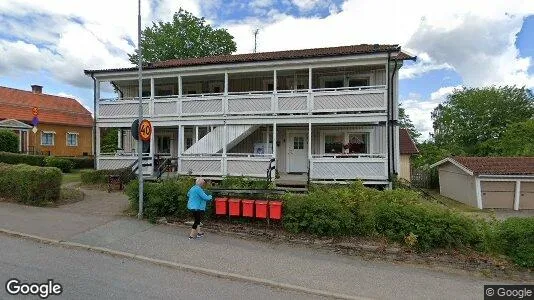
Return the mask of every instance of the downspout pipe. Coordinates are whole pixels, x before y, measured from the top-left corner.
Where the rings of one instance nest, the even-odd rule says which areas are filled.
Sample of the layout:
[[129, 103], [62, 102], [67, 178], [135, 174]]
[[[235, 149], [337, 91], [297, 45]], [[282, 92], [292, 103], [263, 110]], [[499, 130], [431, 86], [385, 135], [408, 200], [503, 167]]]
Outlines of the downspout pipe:
[[93, 80], [94, 99], [93, 104], [93, 153], [94, 169], [98, 168], [97, 167], [96, 146], [96, 116], [97, 94], [96, 90], [97, 84], [95, 76], [94, 78], [94, 73], [91, 73], [91, 77]]
[[398, 64], [398, 60], [394, 59], [394, 67], [391, 78], [391, 88], [390, 92], [391, 96], [390, 101], [391, 99], [391, 113], [390, 111], [391, 117], [390, 123], [391, 139], [391, 145], [392, 161], [391, 159], [393, 173], [396, 174], [398, 173], [396, 169], [395, 158], [395, 126], [397, 125], [397, 121], [394, 117], [394, 109], [399, 109], [394, 107], [393, 108], [394, 102], [394, 78], [397, 68]]
[[[390, 113], [390, 89], [391, 83], [392, 82], [388, 81], [387, 88], [387, 105], [386, 109], [387, 113], [386, 122], [386, 130], [387, 150], [387, 154], [388, 176], [388, 180], [390, 183], [392, 179], [391, 172], [391, 156], [390, 149], [391, 151], [390, 142], [390, 133], [389, 129]], [[391, 52], [389, 51], [388, 50], [387, 66], [387, 70], [389, 75], [390, 69]]]

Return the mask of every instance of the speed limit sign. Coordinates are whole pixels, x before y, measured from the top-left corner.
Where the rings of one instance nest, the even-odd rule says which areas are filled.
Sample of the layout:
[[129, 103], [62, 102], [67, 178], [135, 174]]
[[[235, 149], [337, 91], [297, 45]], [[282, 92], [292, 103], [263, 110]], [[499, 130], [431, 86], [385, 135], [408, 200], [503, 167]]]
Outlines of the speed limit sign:
[[142, 141], [150, 141], [151, 136], [152, 132], [152, 126], [149, 120], [143, 119], [139, 126], [139, 136]]

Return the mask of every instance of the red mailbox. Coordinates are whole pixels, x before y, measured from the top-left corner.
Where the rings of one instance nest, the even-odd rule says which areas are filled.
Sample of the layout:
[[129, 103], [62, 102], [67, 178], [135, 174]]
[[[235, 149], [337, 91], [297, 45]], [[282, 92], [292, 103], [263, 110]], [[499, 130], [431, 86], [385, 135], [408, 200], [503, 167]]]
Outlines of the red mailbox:
[[268, 201], [258, 200], [256, 200], [255, 203], [256, 212], [255, 214], [256, 218], [264, 219], [267, 218], [267, 209]]
[[240, 204], [241, 200], [240, 199], [230, 198], [229, 200], [228, 198], [229, 211], [229, 215], [232, 216], [240, 216], [241, 212], [240, 211]]
[[279, 220], [281, 219], [282, 211], [282, 202], [278, 201], [270, 201], [269, 204], [269, 217], [270, 219]]
[[254, 217], [254, 200], [242, 200], [242, 216], [245, 217]]
[[227, 213], [227, 198], [219, 197], [217, 198], [215, 198], [215, 211], [216, 215], [226, 215]]

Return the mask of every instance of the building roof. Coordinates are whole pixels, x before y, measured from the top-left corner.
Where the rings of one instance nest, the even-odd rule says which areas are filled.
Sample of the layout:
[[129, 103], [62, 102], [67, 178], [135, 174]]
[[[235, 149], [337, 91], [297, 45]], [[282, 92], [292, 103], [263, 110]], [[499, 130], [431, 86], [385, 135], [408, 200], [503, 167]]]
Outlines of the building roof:
[[[391, 52], [397, 52], [396, 56], [391, 58], [397, 60], [415, 60], [416, 57], [401, 51], [400, 46], [395, 44], [391, 45], [377, 44], [362, 44], [356, 45], [334, 47], [279, 51], [241, 54], [212, 56], [184, 59], [175, 59], [149, 63], [143, 69], [157, 69], [181, 67], [222, 64], [255, 62], [283, 60], [314, 58], [340, 56], [386, 53]], [[85, 74], [103, 73], [121, 71], [133, 71], [137, 69], [135, 66], [130, 68], [103, 69], [101, 70], [85, 70]]]
[[534, 175], [534, 157], [461, 157], [453, 157], [447, 158], [431, 166], [432, 167], [438, 166], [444, 163], [449, 162], [454, 164], [467, 173], [471, 175]]
[[38, 117], [40, 123], [68, 125], [90, 127], [93, 125], [93, 119], [90, 112], [74, 99], [70, 98], [38, 93], [5, 87], [0, 87], [0, 120], [5, 119], [14, 119], [28, 123], [32, 122], [32, 108], [37, 106], [39, 113]]
[[29, 125], [20, 121], [13, 119], [8, 119], [0, 121], [0, 130], [1, 128], [14, 129], [32, 129], [32, 126]]
[[399, 142], [400, 154], [407, 154], [409, 155], [414, 154], [418, 154], [419, 152], [415, 142], [414, 141], [411, 137], [407, 128], [402, 128], [400, 129], [399, 130]]

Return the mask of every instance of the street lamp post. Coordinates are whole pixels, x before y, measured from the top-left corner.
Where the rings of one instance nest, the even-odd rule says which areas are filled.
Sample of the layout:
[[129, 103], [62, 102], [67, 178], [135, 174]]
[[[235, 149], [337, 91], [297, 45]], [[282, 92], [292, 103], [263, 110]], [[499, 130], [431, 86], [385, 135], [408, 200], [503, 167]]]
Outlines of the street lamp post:
[[[139, 123], [140, 125], [143, 119], [142, 88], [142, 60], [141, 37], [141, 0], [138, 0], [138, 65], [139, 105]], [[138, 137], [138, 168], [139, 190], [138, 220], [143, 218], [143, 165], [142, 161], [143, 149], [143, 141]], [[139, 131], [137, 132], [138, 136], [139, 136]]]

